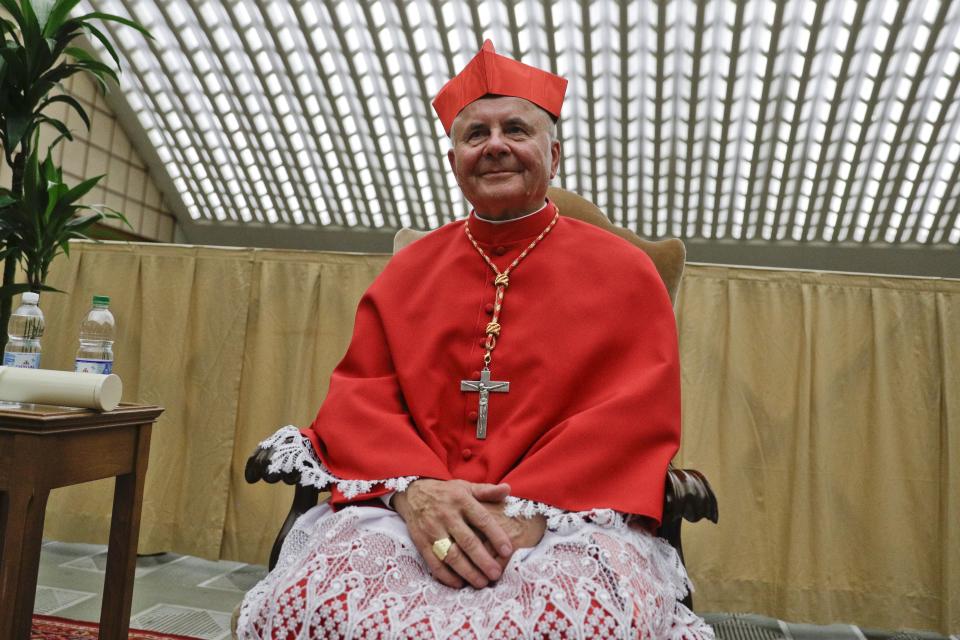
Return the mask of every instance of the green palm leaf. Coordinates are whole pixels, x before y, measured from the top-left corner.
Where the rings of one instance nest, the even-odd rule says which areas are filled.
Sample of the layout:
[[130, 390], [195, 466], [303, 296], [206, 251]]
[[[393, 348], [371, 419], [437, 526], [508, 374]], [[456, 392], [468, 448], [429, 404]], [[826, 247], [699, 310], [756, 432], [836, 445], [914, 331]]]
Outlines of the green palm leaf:
[[20, 9], [19, 4], [16, 0], [0, 0], [0, 4], [7, 12], [11, 14], [18, 25], [22, 25], [24, 21], [23, 15]]
[[91, 19], [98, 19], [102, 21], [109, 21], [116, 22], [125, 26], [133, 28], [139, 32], [146, 38], [153, 39], [149, 31], [134, 21], [118, 16], [101, 12], [93, 12], [79, 17], [77, 20], [83, 22], [89, 21]]
[[65, 103], [75, 111], [89, 130], [90, 124], [88, 115], [82, 105], [73, 97], [66, 95], [58, 95], [44, 100], [37, 108], [36, 112], [41, 112], [49, 105], [57, 102], [61, 102]]
[[49, 37], [58, 31], [67, 19], [69, 12], [78, 4], [80, 0], [59, 0], [51, 10], [47, 19], [44, 25], [44, 34]]
[[115, 49], [110, 41], [100, 30], [89, 23], [85, 22], [81, 24], [83, 29], [99, 41], [106, 50], [113, 60], [117, 68], [120, 69], [120, 60]]

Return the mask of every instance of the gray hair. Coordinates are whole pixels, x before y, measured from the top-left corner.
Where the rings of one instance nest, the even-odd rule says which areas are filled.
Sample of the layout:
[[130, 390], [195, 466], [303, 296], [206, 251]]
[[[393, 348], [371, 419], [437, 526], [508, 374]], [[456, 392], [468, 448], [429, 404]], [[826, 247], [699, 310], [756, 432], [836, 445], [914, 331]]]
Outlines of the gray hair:
[[550, 138], [551, 143], [558, 140], [558, 119], [554, 119], [551, 114], [544, 111], [550, 121], [548, 128], [548, 134]]

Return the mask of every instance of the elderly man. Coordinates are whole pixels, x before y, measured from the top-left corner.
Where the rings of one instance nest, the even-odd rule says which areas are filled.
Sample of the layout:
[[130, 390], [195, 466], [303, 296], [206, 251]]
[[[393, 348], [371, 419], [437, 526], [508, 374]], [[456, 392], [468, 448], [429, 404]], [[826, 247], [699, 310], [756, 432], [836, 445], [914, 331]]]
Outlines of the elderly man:
[[244, 598], [239, 625], [241, 638], [711, 638], [712, 630], [678, 602], [690, 586], [673, 549], [651, 534], [661, 515], [665, 470], [679, 443], [679, 373], [676, 330], [668, 295], [651, 262], [641, 250], [603, 230], [563, 217], [544, 195], [559, 166], [561, 149], [554, 132], [567, 81], [495, 53], [489, 41], [467, 67], [443, 88], [433, 104], [453, 143], [447, 159], [462, 191], [474, 209], [467, 220], [447, 224], [397, 254], [362, 298], [349, 350], [333, 374], [328, 395], [310, 429], [283, 428], [263, 444], [274, 448], [278, 468], [299, 470], [304, 482], [332, 490], [332, 500], [302, 516], [288, 537], [276, 568]]

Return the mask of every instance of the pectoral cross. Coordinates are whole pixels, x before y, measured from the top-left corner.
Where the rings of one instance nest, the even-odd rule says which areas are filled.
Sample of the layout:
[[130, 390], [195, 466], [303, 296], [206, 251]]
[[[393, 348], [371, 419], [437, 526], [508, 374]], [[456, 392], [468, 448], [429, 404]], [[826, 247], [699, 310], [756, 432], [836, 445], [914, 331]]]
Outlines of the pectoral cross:
[[481, 440], [486, 438], [489, 397], [489, 391], [505, 393], [509, 391], [509, 382], [505, 381], [490, 381], [491, 374], [489, 369], [485, 367], [481, 372], [480, 380], [461, 380], [461, 391], [466, 392], [479, 392], [479, 402], [476, 437]]

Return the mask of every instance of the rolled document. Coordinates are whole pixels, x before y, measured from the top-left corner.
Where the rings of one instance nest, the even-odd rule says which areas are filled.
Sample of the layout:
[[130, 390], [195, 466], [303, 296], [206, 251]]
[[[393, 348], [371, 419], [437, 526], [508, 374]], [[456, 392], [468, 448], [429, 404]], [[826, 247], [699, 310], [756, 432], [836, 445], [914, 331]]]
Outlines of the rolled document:
[[117, 407], [122, 396], [122, 381], [116, 374], [107, 374], [79, 373], [51, 370], [18, 368], [0, 365], [0, 400], [27, 403], [48, 404], [62, 406], [78, 407], [109, 411]]

